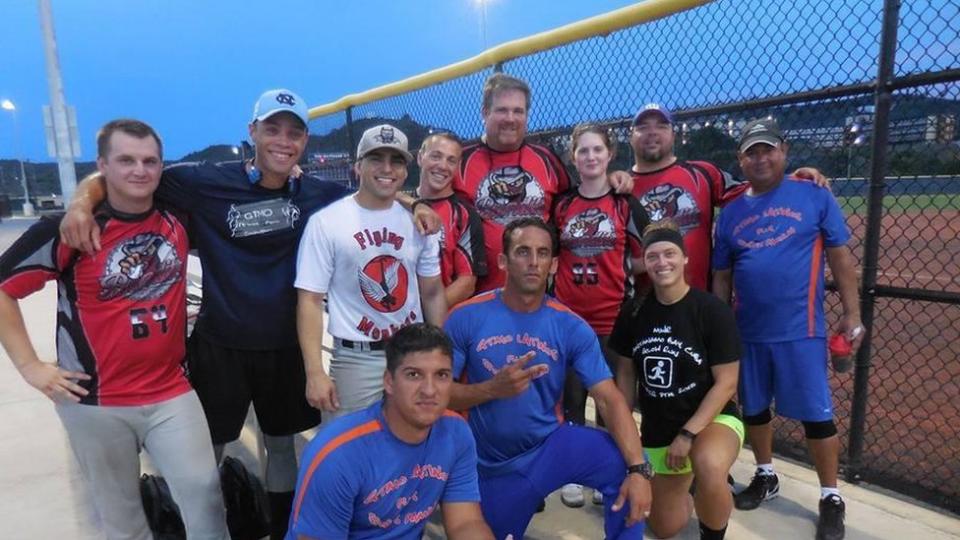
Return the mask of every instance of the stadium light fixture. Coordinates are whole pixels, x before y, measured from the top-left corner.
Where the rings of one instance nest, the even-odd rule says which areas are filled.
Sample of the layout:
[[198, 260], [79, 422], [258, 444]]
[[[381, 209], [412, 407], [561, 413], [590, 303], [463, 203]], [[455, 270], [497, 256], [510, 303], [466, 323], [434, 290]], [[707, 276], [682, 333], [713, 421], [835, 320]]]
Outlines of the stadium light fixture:
[[17, 109], [14, 103], [10, 99], [5, 99], [0, 102], [0, 107], [4, 110], [10, 111], [13, 117], [14, 129], [14, 135], [20, 168], [20, 173], [24, 197], [24, 201], [22, 208], [24, 216], [30, 216], [34, 215], [34, 208], [30, 201], [28, 187], [26, 178], [18, 125], [16, 113]]

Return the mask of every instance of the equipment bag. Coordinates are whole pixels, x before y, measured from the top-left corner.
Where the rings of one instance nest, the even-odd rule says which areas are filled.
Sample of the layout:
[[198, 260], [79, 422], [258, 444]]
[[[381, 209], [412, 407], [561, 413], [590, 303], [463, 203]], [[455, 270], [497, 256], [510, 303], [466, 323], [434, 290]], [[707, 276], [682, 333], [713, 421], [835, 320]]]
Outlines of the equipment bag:
[[255, 475], [250, 473], [238, 459], [226, 455], [220, 468], [220, 479], [226, 511], [228, 528], [233, 540], [258, 540], [270, 534], [270, 518], [267, 494], [261, 482]]
[[174, 501], [167, 483], [161, 476], [143, 474], [140, 478], [140, 491], [142, 503], [150, 529], [153, 533], [155, 540], [186, 540], [186, 534], [178, 506]]

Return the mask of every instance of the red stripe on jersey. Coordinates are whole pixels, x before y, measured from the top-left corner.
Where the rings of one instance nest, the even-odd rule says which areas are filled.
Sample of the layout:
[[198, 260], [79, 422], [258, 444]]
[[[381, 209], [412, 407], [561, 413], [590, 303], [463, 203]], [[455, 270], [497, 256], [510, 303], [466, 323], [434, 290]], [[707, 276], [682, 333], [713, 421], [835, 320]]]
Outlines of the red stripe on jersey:
[[496, 298], [496, 291], [488, 291], [477, 295], [462, 302], [451, 308], [449, 314], [466, 306], [490, 301]]
[[57, 277], [57, 272], [42, 268], [27, 269], [11, 276], [0, 284], [0, 289], [14, 299], [22, 299], [37, 291], [41, 290], [47, 282]]
[[817, 237], [812, 249], [810, 267], [807, 304], [808, 330], [808, 337], [814, 337], [816, 328], [817, 286], [821, 270], [820, 266], [822, 258], [823, 246], [823, 235]]
[[545, 302], [546, 306], [559, 311], [569, 313], [581, 318], [577, 313], [569, 308], [569, 307], [558, 301], [550, 298], [547, 298]]
[[309, 485], [313, 478], [314, 473], [321, 463], [328, 455], [341, 446], [363, 436], [380, 431], [382, 428], [379, 421], [374, 420], [365, 423], [355, 427], [339, 435], [330, 441], [321, 448], [311, 461], [305, 474], [304, 479], [296, 498], [293, 511], [293, 522], [295, 523], [297, 519], [302, 505], [303, 499], [308, 490]]

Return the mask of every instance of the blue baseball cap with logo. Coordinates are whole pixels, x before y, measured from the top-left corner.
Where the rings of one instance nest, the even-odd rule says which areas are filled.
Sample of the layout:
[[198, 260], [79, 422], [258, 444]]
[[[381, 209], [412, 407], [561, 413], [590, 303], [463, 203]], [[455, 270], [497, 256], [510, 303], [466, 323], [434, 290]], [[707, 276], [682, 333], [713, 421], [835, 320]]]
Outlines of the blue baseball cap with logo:
[[289, 90], [285, 89], [274, 89], [263, 93], [259, 98], [255, 104], [253, 115], [253, 122], [261, 121], [281, 112], [288, 112], [293, 114], [301, 120], [306, 126], [309, 121], [309, 112], [306, 103], [300, 96]]
[[640, 108], [635, 115], [631, 124], [631, 126], [635, 126], [640, 123], [643, 117], [649, 114], [655, 114], [659, 116], [669, 124], [673, 124], [672, 114], [667, 108], [658, 103], [647, 103]]

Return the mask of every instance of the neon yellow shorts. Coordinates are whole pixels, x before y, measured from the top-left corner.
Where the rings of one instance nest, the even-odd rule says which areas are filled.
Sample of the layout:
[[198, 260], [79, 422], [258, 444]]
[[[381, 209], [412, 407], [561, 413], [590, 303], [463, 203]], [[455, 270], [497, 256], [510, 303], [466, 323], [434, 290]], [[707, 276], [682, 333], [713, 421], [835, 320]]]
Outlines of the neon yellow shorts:
[[[688, 458], [682, 468], [678, 469], [670, 469], [665, 462], [669, 446], [664, 447], [645, 447], [644, 449], [656, 474], [661, 475], [677, 475], [688, 474], [692, 472], [691, 464]], [[712, 423], [720, 424], [728, 427], [733, 430], [739, 439], [740, 447], [742, 447], [745, 439], [745, 428], [743, 422], [738, 418], [732, 415], [724, 414], [719, 414], [714, 419]]]

